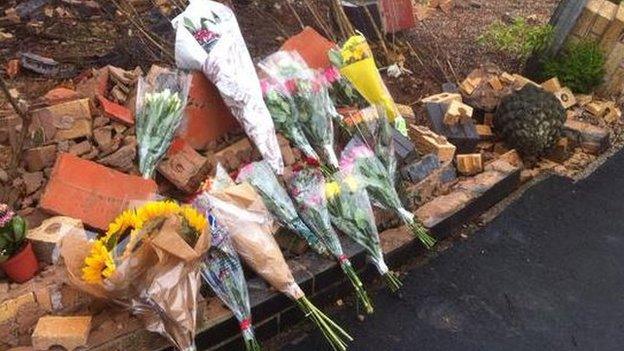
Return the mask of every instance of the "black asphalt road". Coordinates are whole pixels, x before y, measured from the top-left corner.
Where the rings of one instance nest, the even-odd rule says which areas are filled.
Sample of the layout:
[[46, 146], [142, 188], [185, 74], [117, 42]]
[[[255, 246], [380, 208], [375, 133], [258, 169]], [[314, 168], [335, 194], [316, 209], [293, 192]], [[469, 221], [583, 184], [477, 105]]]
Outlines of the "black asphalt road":
[[[413, 269], [404, 279], [404, 301], [398, 300], [381, 291], [375, 298], [376, 313], [362, 322], [356, 321], [353, 310], [343, 310], [333, 317], [342, 324], [350, 326], [349, 330], [355, 339], [350, 348], [355, 351], [418, 350], [470, 351], [475, 350], [535, 351], [540, 350], [624, 350], [624, 152], [620, 152], [588, 178], [575, 184], [563, 178], [552, 177], [534, 186], [493, 221], [468, 240], [456, 244], [424, 266]], [[312, 334], [302, 340], [282, 347], [283, 351], [327, 350], [321, 334]]]

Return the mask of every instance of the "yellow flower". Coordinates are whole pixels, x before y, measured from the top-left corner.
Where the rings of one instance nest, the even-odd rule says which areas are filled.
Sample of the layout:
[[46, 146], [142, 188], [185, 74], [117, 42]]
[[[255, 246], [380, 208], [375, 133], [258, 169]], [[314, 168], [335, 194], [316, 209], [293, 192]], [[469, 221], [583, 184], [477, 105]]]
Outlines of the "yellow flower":
[[172, 201], [156, 201], [154, 202], [150, 202], [142, 206], [136, 210], [136, 215], [138, 220], [138, 224], [137, 229], [139, 229], [149, 221], [156, 218], [163, 217], [174, 214], [180, 214], [180, 206], [176, 203]]
[[93, 243], [90, 254], [89, 256], [85, 258], [82, 270], [82, 279], [90, 284], [96, 284], [101, 282], [105, 278], [109, 278], [115, 271], [116, 267], [111, 252], [108, 251], [102, 241], [98, 240]]
[[120, 214], [114, 221], [109, 224], [104, 241], [105, 242], [113, 235], [121, 234], [128, 229], [134, 229], [140, 226], [140, 223], [138, 219], [134, 210], [127, 210]]
[[194, 208], [191, 206], [186, 205], [182, 206], [180, 212], [181, 216], [187, 220], [191, 228], [193, 228], [200, 236], [205, 229], [207, 225], [207, 220], [205, 216], [200, 213]]
[[327, 199], [332, 199], [339, 194], [340, 194], [340, 186], [337, 182], [333, 181], [328, 183], [327, 183], [325, 187], [325, 194]]
[[358, 188], [359, 184], [358, 180], [354, 177], [350, 175], [344, 178], [344, 182], [350, 190], [350, 191], [355, 192]]

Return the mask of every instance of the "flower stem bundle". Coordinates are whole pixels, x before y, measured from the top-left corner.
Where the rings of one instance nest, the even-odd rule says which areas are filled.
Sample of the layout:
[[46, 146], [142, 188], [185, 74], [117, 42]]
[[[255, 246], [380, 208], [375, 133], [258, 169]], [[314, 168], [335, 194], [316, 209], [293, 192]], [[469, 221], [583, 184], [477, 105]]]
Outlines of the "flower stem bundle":
[[266, 208], [261, 198], [250, 184], [246, 182], [236, 185], [222, 169], [218, 167], [217, 178], [212, 183], [212, 188], [203, 193], [209, 201], [211, 209], [217, 218], [227, 229], [231, 236], [233, 246], [246, 263], [260, 276], [276, 289], [295, 301], [307, 318], [314, 322], [321, 331], [334, 350], [346, 351], [346, 341], [353, 340], [347, 333], [313, 305], [308, 299], [295, 280], [272, 234], [274, 229], [272, 217]]
[[337, 228], [366, 249], [373, 263], [382, 277], [383, 277], [387, 287], [393, 292], [397, 292], [402, 285], [395, 273], [389, 270], [384, 260], [378, 232], [371, 204], [367, 193], [364, 186], [355, 176], [351, 175], [344, 176], [337, 174], [332, 182], [328, 183], [326, 187], [328, 208], [332, 222]]
[[351, 283], [355, 291], [357, 296], [365, 311], [370, 314], [374, 311], [372, 303], [360, 279], [351, 264], [349, 260], [344, 253], [337, 234], [332, 227], [330, 217], [327, 207], [326, 193], [333, 191], [326, 187], [325, 179], [319, 169], [307, 168], [295, 173], [290, 183], [290, 192], [297, 206], [299, 213], [307, 225], [311, 228], [335, 259], [337, 259], [343, 271]]
[[137, 100], [136, 132], [138, 144], [139, 169], [144, 178], [152, 178], [158, 163], [170, 146], [176, 132], [181, 123], [189, 87], [189, 76], [176, 71], [163, 70], [147, 79], [140, 79], [138, 87]]
[[357, 138], [353, 138], [347, 145], [343, 151], [341, 156], [340, 167], [341, 171], [346, 174], [352, 174], [361, 179], [366, 185], [366, 189], [370, 197], [383, 208], [394, 211], [398, 216], [408, 227], [415, 237], [419, 239], [426, 248], [432, 248], [436, 241], [431, 237], [426, 229], [417, 220], [411, 212], [404, 208], [401, 202], [387, 169], [379, 159], [361, 139]]

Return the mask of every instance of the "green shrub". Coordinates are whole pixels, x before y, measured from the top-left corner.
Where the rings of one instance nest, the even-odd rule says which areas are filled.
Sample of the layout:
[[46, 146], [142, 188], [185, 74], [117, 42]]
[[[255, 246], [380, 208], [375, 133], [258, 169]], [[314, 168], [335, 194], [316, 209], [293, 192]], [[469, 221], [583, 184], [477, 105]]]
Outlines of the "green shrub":
[[498, 21], [492, 24], [485, 33], [478, 37], [477, 41], [482, 45], [511, 54], [521, 59], [527, 59], [533, 52], [538, 52], [545, 48], [552, 38], [554, 28], [550, 25], [530, 25], [523, 17], [516, 17], [511, 24], [506, 24], [502, 22]]
[[596, 87], [602, 83], [605, 72], [604, 68], [605, 60], [605, 56], [598, 44], [592, 41], [577, 41], [568, 43], [559, 55], [545, 59], [543, 65], [543, 78], [558, 77], [562, 84], [568, 87], [573, 91], [577, 93], [590, 93]]

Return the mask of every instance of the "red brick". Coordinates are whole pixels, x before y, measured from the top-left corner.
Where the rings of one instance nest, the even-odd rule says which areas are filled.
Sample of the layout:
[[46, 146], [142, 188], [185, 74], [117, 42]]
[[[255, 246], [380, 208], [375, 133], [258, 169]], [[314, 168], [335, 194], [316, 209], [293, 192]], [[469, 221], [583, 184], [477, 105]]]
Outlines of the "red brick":
[[91, 316], [69, 316], [65, 317], [48, 316], [40, 318], [32, 336], [33, 347], [37, 350], [47, 350], [53, 346], [62, 346], [67, 350], [73, 350], [79, 347], [86, 345], [91, 326]]
[[60, 104], [36, 110], [32, 112], [32, 120], [29, 131], [34, 134], [38, 131], [43, 131], [44, 142], [55, 140], [60, 141], [82, 137], [91, 136], [91, 123], [92, 123], [90, 106], [88, 99], [81, 99]]
[[47, 92], [43, 97], [44, 101], [49, 105], [53, 105], [79, 99], [83, 96], [76, 91], [63, 87], [57, 87]]
[[178, 133], [178, 135], [189, 143], [194, 149], [201, 150], [206, 149], [211, 141], [215, 141], [225, 134], [240, 129], [240, 126], [223, 101], [216, 87], [200, 72], [195, 72], [193, 76], [186, 109], [186, 121]]
[[121, 105], [111, 101], [103, 96], [98, 94], [97, 97], [100, 104], [104, 112], [106, 117], [110, 118], [119, 122], [129, 125], [134, 125], [135, 121], [134, 115], [131, 110]]
[[336, 44], [327, 39], [310, 27], [305, 27], [303, 31], [290, 38], [282, 45], [281, 50], [290, 51], [297, 51], [307, 63], [310, 68], [317, 69], [323, 69], [329, 67], [331, 63], [330, 63], [328, 54], [329, 50], [336, 47]]
[[87, 225], [98, 229], [105, 230], [110, 222], [121, 212], [126, 209], [130, 201], [137, 200], [148, 200], [157, 190], [156, 183], [152, 180], [143, 179], [136, 176], [127, 175], [90, 161], [84, 160], [70, 154], [65, 153], [60, 155], [56, 163], [39, 205], [45, 210], [51, 213], [80, 219]]
[[210, 162], [204, 157], [194, 150], [190, 145], [180, 138], [175, 138], [166, 155], [158, 166], [158, 171], [178, 188], [188, 193], [193, 193], [197, 191], [200, 185], [207, 177], [211, 167]]
[[385, 33], [393, 33], [415, 27], [414, 9], [412, 0], [380, 0], [381, 12], [383, 19]]

